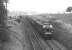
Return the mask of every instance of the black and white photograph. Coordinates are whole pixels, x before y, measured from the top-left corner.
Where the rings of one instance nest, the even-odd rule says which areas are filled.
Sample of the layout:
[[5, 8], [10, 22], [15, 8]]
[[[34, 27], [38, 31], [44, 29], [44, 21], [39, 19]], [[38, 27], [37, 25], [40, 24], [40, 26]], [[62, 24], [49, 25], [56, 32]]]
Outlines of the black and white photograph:
[[0, 0], [0, 50], [72, 50], [72, 0]]

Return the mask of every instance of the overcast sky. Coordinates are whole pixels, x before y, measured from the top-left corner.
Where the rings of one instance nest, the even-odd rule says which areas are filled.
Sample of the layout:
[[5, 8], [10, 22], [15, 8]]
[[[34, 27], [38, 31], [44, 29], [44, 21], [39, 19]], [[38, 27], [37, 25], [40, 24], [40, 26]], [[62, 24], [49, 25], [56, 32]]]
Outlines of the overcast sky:
[[11, 11], [23, 11], [27, 12], [25, 11], [29, 12], [32, 11], [41, 13], [54, 12], [52, 13], [57, 12], [61, 12], [65, 11], [68, 6], [72, 6], [72, 0], [10, 0], [8, 5], [8, 9]]

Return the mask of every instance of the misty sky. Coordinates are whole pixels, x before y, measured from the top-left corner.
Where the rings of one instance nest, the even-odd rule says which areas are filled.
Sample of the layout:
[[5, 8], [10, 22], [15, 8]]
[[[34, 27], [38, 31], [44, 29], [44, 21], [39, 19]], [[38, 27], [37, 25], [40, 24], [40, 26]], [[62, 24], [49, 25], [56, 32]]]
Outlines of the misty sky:
[[54, 12], [52, 13], [57, 12], [61, 12], [65, 11], [68, 6], [72, 6], [72, 0], [10, 0], [8, 6], [9, 11], [22, 11], [27, 12], [25, 11], [30, 12], [32, 11], [41, 13]]

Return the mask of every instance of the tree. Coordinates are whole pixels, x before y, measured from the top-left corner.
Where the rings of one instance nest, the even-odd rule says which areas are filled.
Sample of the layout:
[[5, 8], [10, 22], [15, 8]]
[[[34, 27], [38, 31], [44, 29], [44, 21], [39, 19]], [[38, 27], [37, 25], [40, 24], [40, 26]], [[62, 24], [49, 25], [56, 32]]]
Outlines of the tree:
[[66, 10], [66, 12], [72, 12], [72, 7], [68, 7]]
[[0, 41], [4, 42], [8, 40], [8, 33], [6, 27], [6, 23], [5, 23], [7, 16], [6, 17], [7, 13], [7, 9], [5, 7], [3, 3], [6, 2], [4, 0], [0, 0]]

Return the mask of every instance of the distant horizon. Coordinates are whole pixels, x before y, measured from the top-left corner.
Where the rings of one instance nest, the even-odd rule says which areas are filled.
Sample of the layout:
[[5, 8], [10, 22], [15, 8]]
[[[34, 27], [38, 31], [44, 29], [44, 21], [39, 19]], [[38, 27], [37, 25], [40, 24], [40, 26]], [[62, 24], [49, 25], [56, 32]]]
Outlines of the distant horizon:
[[9, 13], [27, 13], [38, 14], [62, 14], [66, 13], [67, 14], [72, 13], [72, 12], [56, 12], [54, 13], [52, 12], [48, 13], [50, 12], [41, 13], [37, 12], [33, 11], [35, 12], [31, 11], [32, 12], [24, 11], [9, 11]]
[[8, 10], [11, 11], [21, 11], [28, 12], [32, 12], [45, 13], [51, 13], [64, 12], [66, 11], [67, 7], [72, 6], [72, 0], [9, 0], [8, 6]]

